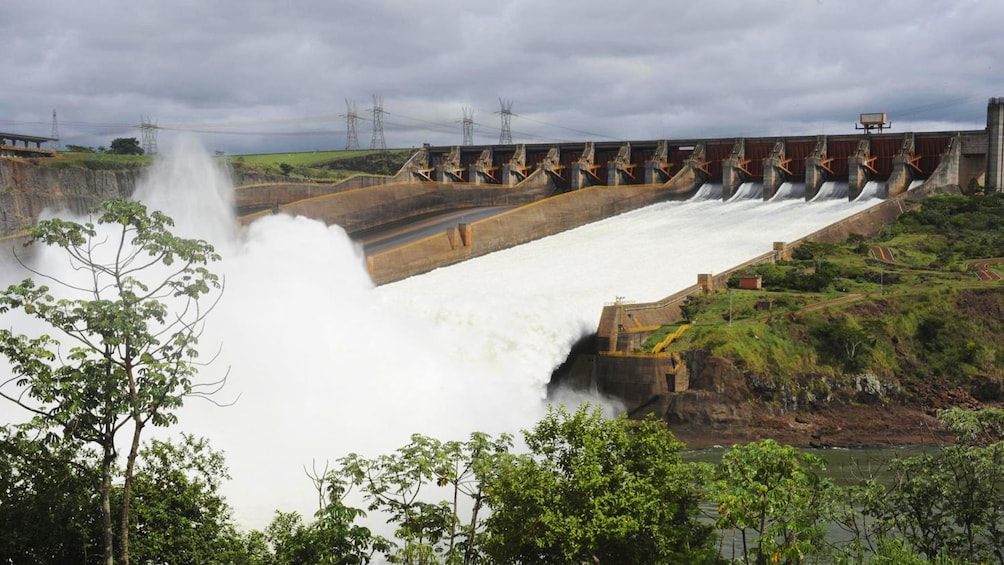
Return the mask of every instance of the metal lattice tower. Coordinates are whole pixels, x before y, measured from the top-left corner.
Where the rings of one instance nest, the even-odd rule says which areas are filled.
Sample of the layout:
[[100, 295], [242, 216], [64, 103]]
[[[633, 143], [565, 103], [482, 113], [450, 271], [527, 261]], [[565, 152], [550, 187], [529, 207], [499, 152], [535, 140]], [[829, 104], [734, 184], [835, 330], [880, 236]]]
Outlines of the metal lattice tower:
[[140, 127], [142, 135], [142, 147], [146, 155], [156, 155], [158, 150], [157, 143], [157, 134], [158, 126], [148, 117], [141, 117], [141, 123]]
[[501, 129], [499, 141], [499, 144], [506, 145], [512, 144], [511, 120], [512, 112], [512, 100], [499, 98], [501, 109], [499, 113], [501, 118]]
[[359, 143], [356, 124], [359, 118], [357, 111], [356, 102], [346, 99], [347, 112], [345, 116], [347, 128], [346, 145], [346, 150], [359, 150]]
[[57, 114], [55, 109], [53, 109], [52, 118], [52, 128], [51, 137], [55, 142], [55, 147], [57, 150], [62, 148], [60, 140], [59, 142], [60, 137], [58, 125]]
[[474, 113], [473, 108], [467, 107], [463, 107], [463, 140], [462, 145], [467, 146], [473, 145], [474, 133]]
[[372, 114], [373, 128], [370, 149], [386, 149], [386, 144], [384, 136], [384, 126], [383, 117], [385, 113], [382, 106], [383, 102], [383, 97], [373, 94], [373, 105]]

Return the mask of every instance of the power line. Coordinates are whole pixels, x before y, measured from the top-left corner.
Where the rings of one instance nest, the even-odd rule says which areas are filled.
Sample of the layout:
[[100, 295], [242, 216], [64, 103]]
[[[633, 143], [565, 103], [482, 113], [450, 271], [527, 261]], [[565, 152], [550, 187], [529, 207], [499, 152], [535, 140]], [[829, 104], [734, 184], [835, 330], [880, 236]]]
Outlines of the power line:
[[531, 118], [521, 114], [520, 117], [522, 119], [548, 126], [575, 132], [595, 138], [602, 138], [619, 141], [622, 139], [615, 137], [577, 129], [559, 125]]

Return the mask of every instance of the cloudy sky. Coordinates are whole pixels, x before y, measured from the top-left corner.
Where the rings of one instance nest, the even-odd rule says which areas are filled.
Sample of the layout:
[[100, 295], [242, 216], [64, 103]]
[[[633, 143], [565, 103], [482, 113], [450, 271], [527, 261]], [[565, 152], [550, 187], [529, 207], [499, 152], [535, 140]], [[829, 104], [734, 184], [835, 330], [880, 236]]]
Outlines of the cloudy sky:
[[197, 131], [208, 149], [237, 153], [346, 148], [346, 100], [356, 103], [358, 143], [367, 148], [371, 143], [373, 95], [382, 97], [386, 144], [391, 147], [461, 144], [463, 107], [473, 109], [477, 145], [498, 142], [500, 97], [512, 101], [511, 131], [515, 142], [654, 139], [700, 136], [796, 135], [852, 132], [860, 112], [888, 112], [894, 131], [984, 128], [987, 97], [1004, 95], [1004, 3], [997, 0], [672, 0], [597, 1], [593, 0], [290, 0], [190, 0], [135, 2], [112, 0], [39, 0], [5, 2], [0, 22], [2, 94], [0, 98], [0, 130], [49, 136], [55, 109], [62, 143], [101, 146], [116, 137], [142, 137], [136, 125], [146, 118], [160, 127], [158, 139], [162, 146], [181, 130]]

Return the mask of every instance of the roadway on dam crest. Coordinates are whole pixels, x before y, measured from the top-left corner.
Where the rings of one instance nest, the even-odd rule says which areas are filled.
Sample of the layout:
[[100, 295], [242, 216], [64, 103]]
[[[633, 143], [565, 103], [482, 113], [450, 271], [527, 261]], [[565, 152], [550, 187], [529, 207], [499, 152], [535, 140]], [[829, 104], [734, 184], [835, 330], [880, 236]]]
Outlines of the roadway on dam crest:
[[384, 251], [442, 232], [447, 229], [455, 227], [461, 223], [471, 222], [491, 217], [512, 209], [512, 206], [496, 206], [472, 208], [431, 215], [414, 221], [409, 221], [405, 223], [362, 232], [353, 236], [353, 240], [363, 245], [364, 251], [368, 254]]

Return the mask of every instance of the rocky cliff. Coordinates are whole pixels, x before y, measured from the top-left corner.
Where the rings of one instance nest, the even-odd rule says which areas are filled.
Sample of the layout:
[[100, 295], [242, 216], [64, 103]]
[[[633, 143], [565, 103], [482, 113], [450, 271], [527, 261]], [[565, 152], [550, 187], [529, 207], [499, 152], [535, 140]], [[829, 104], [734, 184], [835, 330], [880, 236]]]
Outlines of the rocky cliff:
[[38, 166], [26, 160], [2, 158], [0, 162], [0, 234], [12, 233], [33, 224], [43, 209], [68, 210], [77, 213], [84, 213], [102, 201], [131, 194], [141, 173], [141, 169], [131, 169], [110, 171], [75, 168], [54, 169]]
[[[66, 210], [79, 214], [85, 213], [101, 202], [113, 198], [130, 196], [145, 173], [145, 168], [129, 168], [117, 170], [96, 170], [80, 167], [53, 168], [39, 165], [27, 159], [9, 158], [0, 158], [0, 235], [14, 233], [36, 222], [41, 211], [47, 209]], [[236, 186], [281, 182], [288, 182], [290, 178], [251, 171], [232, 171], [231, 176]]]

